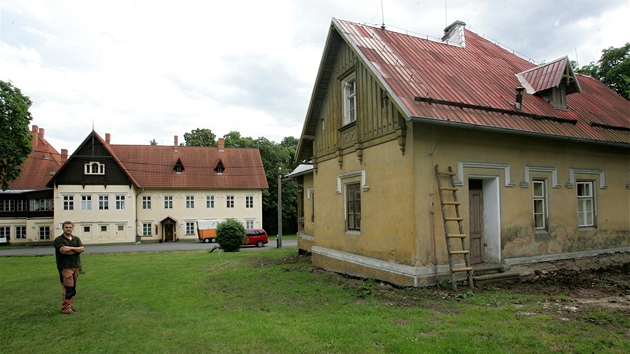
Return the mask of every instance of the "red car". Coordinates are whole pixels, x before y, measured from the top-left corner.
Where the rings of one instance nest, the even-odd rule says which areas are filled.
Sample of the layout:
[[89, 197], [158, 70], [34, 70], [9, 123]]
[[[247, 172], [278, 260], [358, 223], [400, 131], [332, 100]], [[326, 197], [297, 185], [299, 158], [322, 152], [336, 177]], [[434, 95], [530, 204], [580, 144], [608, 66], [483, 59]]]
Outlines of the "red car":
[[243, 243], [245, 245], [255, 245], [258, 247], [262, 247], [268, 243], [268, 235], [264, 229], [246, 229], [246, 237]]

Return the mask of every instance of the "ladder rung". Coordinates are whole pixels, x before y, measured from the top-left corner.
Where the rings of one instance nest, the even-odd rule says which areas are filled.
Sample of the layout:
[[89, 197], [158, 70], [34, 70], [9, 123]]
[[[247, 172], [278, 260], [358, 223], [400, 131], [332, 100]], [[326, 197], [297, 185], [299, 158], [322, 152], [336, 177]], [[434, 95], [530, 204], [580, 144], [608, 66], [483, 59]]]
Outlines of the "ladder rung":
[[447, 238], [466, 238], [466, 234], [447, 234]]
[[441, 204], [448, 205], [461, 205], [461, 202], [457, 201], [445, 201]]
[[448, 221], [463, 221], [464, 219], [465, 218], [457, 217], [446, 217], [445, 220]]
[[455, 272], [464, 272], [473, 271], [473, 268], [471, 267], [466, 267], [462, 268], [453, 268], [452, 271]]
[[453, 255], [457, 255], [462, 254], [460, 255], [468, 254], [469, 252], [469, 250], [462, 250], [458, 251], [451, 251], [450, 254]]
[[459, 189], [456, 187], [440, 187], [440, 190], [447, 190], [452, 191], [456, 191]]

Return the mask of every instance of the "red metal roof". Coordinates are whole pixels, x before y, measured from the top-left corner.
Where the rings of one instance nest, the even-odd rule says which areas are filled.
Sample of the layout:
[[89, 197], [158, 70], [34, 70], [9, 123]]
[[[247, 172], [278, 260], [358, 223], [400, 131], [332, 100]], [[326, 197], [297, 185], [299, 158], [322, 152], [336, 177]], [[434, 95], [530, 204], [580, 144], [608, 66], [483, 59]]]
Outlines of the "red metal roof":
[[[384, 84], [410, 120], [443, 121], [511, 131], [572, 138], [589, 141], [626, 145], [630, 143], [630, 102], [602, 84], [589, 77], [576, 75], [582, 92], [566, 96], [567, 110], [556, 109], [540, 97], [528, 94], [524, 94], [522, 108], [519, 112], [514, 107], [516, 90], [521, 84], [515, 75], [536, 68], [536, 66], [470, 31], [465, 29], [465, 47], [460, 47], [355, 23], [334, 19], [334, 27]], [[549, 75], [533, 75], [540, 87], [552, 84], [557, 78], [553, 76], [564, 69], [562, 60], [546, 65]]]
[[60, 168], [62, 164], [61, 154], [44, 139], [44, 128], [40, 129], [35, 124], [29, 134], [32, 138], [31, 143], [33, 149], [21, 167], [22, 172], [20, 176], [9, 184], [9, 190], [38, 190], [47, 189], [46, 184], [51, 178]]

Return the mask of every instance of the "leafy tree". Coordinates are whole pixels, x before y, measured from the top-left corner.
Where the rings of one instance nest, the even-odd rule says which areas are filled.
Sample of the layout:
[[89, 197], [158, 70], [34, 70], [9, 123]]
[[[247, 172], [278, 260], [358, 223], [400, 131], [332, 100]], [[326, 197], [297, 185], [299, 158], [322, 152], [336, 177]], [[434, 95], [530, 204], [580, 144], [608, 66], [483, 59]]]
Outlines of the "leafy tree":
[[234, 219], [227, 219], [226, 221], [220, 222], [217, 226], [217, 233], [216, 240], [220, 246], [223, 251], [227, 252], [233, 252], [238, 251], [241, 247], [246, 236], [246, 231], [244, 227], [241, 223]]
[[256, 148], [256, 141], [250, 137], [242, 137], [240, 133], [236, 131], [231, 131], [231, 132], [223, 136], [224, 140], [224, 144], [226, 148]]
[[602, 55], [596, 64], [592, 62], [576, 70], [578, 73], [592, 76], [608, 86], [630, 101], [630, 41], [623, 46], [618, 48], [610, 47], [602, 51]]
[[31, 137], [29, 134], [29, 124], [32, 118], [29, 108], [32, 103], [29, 97], [23, 95], [20, 90], [9, 82], [0, 81], [0, 185], [4, 191], [9, 188], [9, 183], [19, 177], [21, 173], [20, 168], [32, 150], [31, 145]]
[[152, 146], [154, 146], [158, 145], [157, 141], [154, 139], [153, 138], [150, 142], [151, 147]]
[[209, 129], [202, 128], [204, 129], [197, 128], [189, 133], [184, 133], [185, 146], [198, 146], [215, 147], [217, 146], [216, 135]]

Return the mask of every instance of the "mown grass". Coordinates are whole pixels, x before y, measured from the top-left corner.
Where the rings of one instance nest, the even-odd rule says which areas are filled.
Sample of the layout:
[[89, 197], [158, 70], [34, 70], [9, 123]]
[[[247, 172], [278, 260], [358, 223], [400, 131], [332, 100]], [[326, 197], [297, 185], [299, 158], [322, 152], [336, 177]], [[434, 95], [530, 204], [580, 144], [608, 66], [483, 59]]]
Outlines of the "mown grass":
[[630, 344], [627, 334], [630, 324], [627, 311], [592, 309], [566, 319], [554, 308], [543, 306], [549, 299], [544, 296], [515, 294], [494, 290], [454, 295], [445, 291], [383, 287], [378, 282], [347, 279], [335, 274], [318, 271], [305, 261], [288, 261], [296, 254], [296, 249], [286, 248], [262, 252], [212, 253], [205, 251], [188, 251], [164, 253], [88, 254], [83, 255], [84, 273], [79, 278], [76, 316], [59, 315], [60, 287], [53, 257], [5, 257], [0, 259], [2, 273], [0, 313], [4, 326], [0, 334], [0, 351], [10, 353], [134, 352], [177, 353], [468, 353], [630, 352]]

